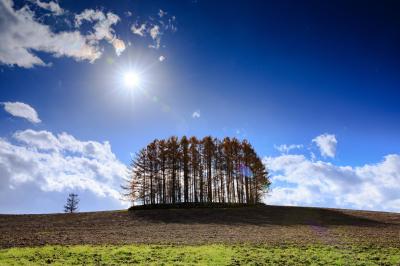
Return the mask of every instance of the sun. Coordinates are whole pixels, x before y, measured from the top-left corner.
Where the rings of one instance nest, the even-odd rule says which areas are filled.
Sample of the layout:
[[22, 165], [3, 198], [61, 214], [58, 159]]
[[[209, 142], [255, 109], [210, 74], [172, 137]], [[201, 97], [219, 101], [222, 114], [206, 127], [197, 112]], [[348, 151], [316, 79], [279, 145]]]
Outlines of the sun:
[[140, 86], [141, 81], [140, 77], [137, 72], [132, 71], [128, 71], [124, 73], [123, 77], [123, 81], [124, 85], [128, 88], [135, 88]]

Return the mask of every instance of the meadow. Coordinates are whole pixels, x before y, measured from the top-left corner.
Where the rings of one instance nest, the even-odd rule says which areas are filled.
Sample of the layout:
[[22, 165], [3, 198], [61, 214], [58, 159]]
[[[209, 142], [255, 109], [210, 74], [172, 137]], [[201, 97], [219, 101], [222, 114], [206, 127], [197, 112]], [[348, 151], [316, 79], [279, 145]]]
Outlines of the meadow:
[[143, 265], [400, 265], [400, 253], [398, 248], [382, 248], [367, 246], [306, 246], [302, 247], [296, 246], [236, 245], [223, 245], [222, 244], [192, 246], [154, 245], [91, 246], [87, 245], [65, 246], [49, 246], [29, 248], [13, 248], [0, 250], [0, 265], [43, 265], [47, 264], [60, 265], [130, 265], [134, 264]]

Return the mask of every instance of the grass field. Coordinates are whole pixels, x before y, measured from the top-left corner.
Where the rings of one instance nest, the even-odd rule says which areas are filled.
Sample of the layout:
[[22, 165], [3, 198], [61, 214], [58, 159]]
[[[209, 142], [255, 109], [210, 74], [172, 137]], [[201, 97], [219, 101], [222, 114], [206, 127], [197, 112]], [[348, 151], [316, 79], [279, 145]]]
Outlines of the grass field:
[[289, 246], [241, 245], [205, 245], [193, 246], [147, 245], [99, 246], [78, 245], [69, 247], [61, 246], [49, 246], [30, 248], [15, 248], [0, 250], [0, 265], [30, 265], [34, 264], [41, 265], [47, 264], [60, 265], [122, 265], [126, 264], [161, 265], [400, 265], [400, 250], [395, 248], [385, 248], [353, 246], [342, 247], [334, 246], [307, 246], [303, 247]]

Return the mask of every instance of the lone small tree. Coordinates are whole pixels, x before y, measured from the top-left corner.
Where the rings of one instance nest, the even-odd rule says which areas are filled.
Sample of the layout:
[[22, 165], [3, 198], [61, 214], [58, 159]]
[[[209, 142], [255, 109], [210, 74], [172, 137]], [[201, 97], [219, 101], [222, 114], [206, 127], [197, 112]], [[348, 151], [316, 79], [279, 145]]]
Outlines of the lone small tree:
[[77, 211], [78, 207], [79, 199], [78, 200], [78, 195], [73, 193], [70, 193], [67, 199], [67, 202], [65, 206], [64, 207], [64, 212], [67, 213], [75, 213]]

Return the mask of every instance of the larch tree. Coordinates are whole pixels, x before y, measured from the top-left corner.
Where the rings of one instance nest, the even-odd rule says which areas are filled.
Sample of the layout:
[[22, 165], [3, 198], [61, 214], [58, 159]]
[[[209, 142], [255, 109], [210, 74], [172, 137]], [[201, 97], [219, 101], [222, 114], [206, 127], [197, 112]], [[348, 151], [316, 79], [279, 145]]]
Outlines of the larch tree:
[[78, 195], [73, 193], [70, 193], [67, 199], [67, 201], [65, 205], [64, 206], [64, 212], [67, 213], [74, 213], [78, 210], [78, 206], [79, 200]]

